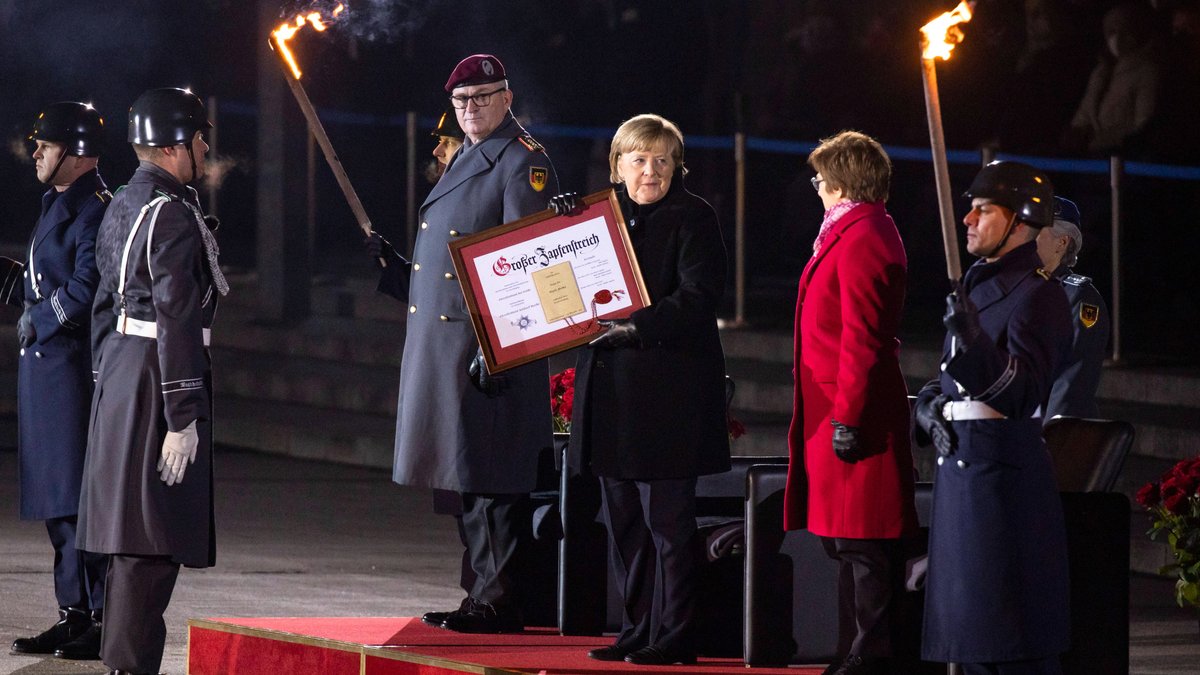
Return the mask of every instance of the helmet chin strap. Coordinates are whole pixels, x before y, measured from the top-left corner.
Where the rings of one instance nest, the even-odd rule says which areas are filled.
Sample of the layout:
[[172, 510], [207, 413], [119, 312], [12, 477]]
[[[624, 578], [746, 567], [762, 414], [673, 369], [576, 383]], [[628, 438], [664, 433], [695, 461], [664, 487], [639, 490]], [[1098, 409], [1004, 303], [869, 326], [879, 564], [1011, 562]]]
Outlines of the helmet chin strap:
[[979, 256], [988, 259], [993, 258], [1005, 245], [1011, 235], [1013, 227], [1017, 219], [1017, 213], [1014, 211], [1008, 222], [1004, 235], [997, 245], [993, 247], [990, 251], [984, 253]]
[[61, 166], [69, 154], [64, 151], [55, 165], [54, 169], [44, 182], [48, 185], [53, 185], [53, 180], [59, 171]]
[[197, 178], [196, 165], [192, 144], [190, 143], [185, 145], [189, 156], [191, 171], [191, 177], [184, 183], [189, 183], [193, 181]]

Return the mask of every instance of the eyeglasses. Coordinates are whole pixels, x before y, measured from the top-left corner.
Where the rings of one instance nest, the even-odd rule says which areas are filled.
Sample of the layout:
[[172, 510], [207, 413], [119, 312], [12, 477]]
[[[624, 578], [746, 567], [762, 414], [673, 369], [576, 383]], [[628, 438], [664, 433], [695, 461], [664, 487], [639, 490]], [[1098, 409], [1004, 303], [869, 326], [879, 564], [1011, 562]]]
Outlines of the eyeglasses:
[[826, 180], [820, 179], [814, 175], [810, 180], [810, 182], [814, 190], [819, 192], [820, 188], [820, 184]]
[[502, 87], [493, 91], [480, 93], [469, 96], [451, 96], [450, 100], [454, 108], [459, 109], [466, 109], [468, 102], [472, 102], [478, 107], [485, 107], [490, 105], [491, 97], [496, 94], [507, 90], [507, 87]]

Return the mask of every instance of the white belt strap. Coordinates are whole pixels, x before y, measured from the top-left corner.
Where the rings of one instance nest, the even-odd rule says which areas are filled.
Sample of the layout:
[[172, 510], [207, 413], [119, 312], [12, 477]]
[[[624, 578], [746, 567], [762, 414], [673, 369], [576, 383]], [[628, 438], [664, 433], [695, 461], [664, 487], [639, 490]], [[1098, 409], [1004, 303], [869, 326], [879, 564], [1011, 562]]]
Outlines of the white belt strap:
[[945, 404], [942, 411], [944, 418], [948, 421], [960, 421], [994, 419], [1006, 419], [1006, 416], [985, 403], [971, 400], [965, 401], [950, 401]]
[[[124, 334], [129, 335], [152, 339], [157, 339], [157, 327], [156, 322], [135, 319], [123, 315], [118, 317], [117, 332]], [[211, 338], [211, 329], [205, 328], [201, 330], [204, 347], [210, 346]]]
[[[151, 221], [151, 230], [156, 220], [161, 206], [170, 199], [165, 196], [159, 196], [142, 207], [127, 237], [123, 251], [119, 281], [117, 292], [122, 296], [122, 302], [127, 275], [127, 269], [130, 249], [133, 241], [147, 212], [155, 208]], [[147, 250], [150, 246], [150, 237], [147, 239]]]

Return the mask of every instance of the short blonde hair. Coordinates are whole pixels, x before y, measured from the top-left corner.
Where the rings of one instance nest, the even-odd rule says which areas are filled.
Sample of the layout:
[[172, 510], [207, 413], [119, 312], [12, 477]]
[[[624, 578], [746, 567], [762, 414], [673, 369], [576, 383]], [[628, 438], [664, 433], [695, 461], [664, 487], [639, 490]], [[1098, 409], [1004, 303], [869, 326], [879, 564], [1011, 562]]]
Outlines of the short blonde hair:
[[853, 201], [876, 202], [888, 200], [892, 163], [880, 143], [872, 137], [857, 131], [844, 131], [834, 136], [824, 139], [808, 158], [807, 163], [822, 176], [828, 190], [841, 188], [844, 197]]
[[161, 147], [138, 144], [132, 144], [133, 149], [137, 158], [143, 161], [149, 161], [153, 162], [161, 158], [164, 154]]
[[654, 114], [641, 114], [623, 122], [615, 133], [611, 142], [609, 159], [610, 165], [610, 181], [615, 184], [622, 182], [617, 170], [617, 163], [623, 153], [635, 151], [648, 151], [660, 144], [664, 145], [677, 167], [683, 167], [684, 153], [684, 142], [683, 135], [677, 125], [661, 116]]

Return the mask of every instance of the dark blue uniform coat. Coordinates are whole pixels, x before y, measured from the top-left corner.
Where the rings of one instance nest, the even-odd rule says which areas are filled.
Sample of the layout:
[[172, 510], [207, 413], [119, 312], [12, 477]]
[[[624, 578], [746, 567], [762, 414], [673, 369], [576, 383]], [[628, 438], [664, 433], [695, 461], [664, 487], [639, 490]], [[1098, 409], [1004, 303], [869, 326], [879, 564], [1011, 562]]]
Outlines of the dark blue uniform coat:
[[1095, 400], [1110, 332], [1110, 319], [1107, 305], [1089, 277], [1075, 274], [1070, 268], [1062, 267], [1054, 274], [1061, 282], [1068, 299], [1073, 332], [1071, 351], [1061, 374], [1054, 382], [1045, 416], [1047, 420], [1056, 416], [1069, 416], [1091, 418], [1099, 417], [1099, 410]]
[[543, 359], [503, 372], [509, 387], [492, 399], [472, 386], [466, 371], [479, 346], [448, 249], [450, 241], [544, 210], [549, 196], [558, 193], [557, 179], [546, 153], [510, 115], [489, 137], [476, 144], [467, 139], [420, 208], [420, 225], [414, 247], [408, 291], [408, 313], [399, 389], [393, 479], [398, 484], [476, 493], [524, 493], [535, 488], [537, 453], [552, 443], [547, 361]]
[[1065, 294], [1058, 283], [1041, 275], [1035, 242], [1026, 243], [993, 263], [976, 262], [963, 278], [986, 336], [951, 355], [951, 339], [946, 340], [941, 377], [921, 390], [922, 401], [944, 391], [955, 400], [969, 398], [989, 404], [1008, 419], [951, 422], [957, 441], [956, 452], [938, 463], [934, 486], [922, 652], [925, 659], [940, 662], [979, 663], [1037, 659], [1061, 653], [1068, 647], [1069, 609], [1065, 526], [1051, 461], [1041, 435], [1041, 420], [1033, 416], [1042, 408], [1069, 349], [1071, 332]]
[[61, 194], [52, 188], [43, 195], [41, 214], [26, 251], [23, 302], [29, 304], [38, 340], [20, 353], [18, 373], [20, 513], [22, 519], [40, 520], [70, 516], [77, 513], [87, 439], [88, 412], [92, 393], [91, 357], [89, 343], [90, 311], [98, 280], [95, 253], [97, 232], [111, 196], [95, 169], [83, 175]]

